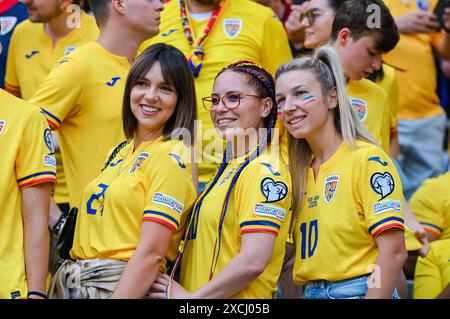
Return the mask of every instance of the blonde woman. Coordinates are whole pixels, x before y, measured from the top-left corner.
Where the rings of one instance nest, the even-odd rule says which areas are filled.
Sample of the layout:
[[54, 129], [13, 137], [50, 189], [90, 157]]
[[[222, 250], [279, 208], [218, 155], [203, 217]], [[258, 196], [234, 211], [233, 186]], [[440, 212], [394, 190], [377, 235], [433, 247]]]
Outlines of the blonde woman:
[[388, 156], [375, 144], [374, 140], [358, 119], [350, 104], [346, 91], [343, 71], [335, 51], [329, 46], [319, 47], [312, 57], [304, 57], [281, 65], [276, 73], [276, 99], [280, 112], [280, 118], [289, 133], [289, 163], [292, 179], [294, 241], [296, 245], [296, 255], [293, 273], [295, 283], [304, 285], [304, 298], [397, 298], [395, 286], [406, 257], [404, 240], [403, 199], [401, 183], [395, 168]]

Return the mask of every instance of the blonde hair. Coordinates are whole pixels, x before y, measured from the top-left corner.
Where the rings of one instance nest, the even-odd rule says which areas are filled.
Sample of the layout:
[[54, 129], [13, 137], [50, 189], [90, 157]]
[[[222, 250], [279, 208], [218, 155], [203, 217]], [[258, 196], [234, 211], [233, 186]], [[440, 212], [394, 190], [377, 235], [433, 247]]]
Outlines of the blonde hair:
[[[356, 141], [361, 140], [378, 145], [377, 143], [357, 117], [356, 113], [351, 105], [346, 89], [346, 82], [342, 66], [335, 50], [327, 44], [316, 49], [311, 56], [302, 57], [283, 64], [276, 70], [275, 81], [283, 74], [292, 71], [308, 71], [312, 73], [320, 84], [323, 96], [327, 96], [333, 88], [336, 88], [338, 99], [338, 104], [334, 111], [334, 123], [344, 142], [353, 147], [357, 147]], [[310, 165], [313, 155], [310, 147], [305, 139], [297, 139], [288, 133], [289, 161], [289, 167], [292, 179], [292, 210], [294, 213], [292, 220], [300, 213], [306, 186], [307, 170]], [[294, 223], [295, 222], [291, 222], [291, 228]]]

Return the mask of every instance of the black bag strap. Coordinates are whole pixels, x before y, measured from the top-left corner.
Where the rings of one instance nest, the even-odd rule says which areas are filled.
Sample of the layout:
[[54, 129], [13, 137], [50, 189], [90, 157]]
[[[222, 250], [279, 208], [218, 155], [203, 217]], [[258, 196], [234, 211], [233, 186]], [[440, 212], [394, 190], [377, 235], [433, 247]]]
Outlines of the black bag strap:
[[124, 147], [130, 142], [128, 141], [124, 141], [115, 147], [115, 148], [112, 152], [110, 156], [104, 166], [102, 170], [101, 169], [102, 173], [110, 164], [123, 147]]

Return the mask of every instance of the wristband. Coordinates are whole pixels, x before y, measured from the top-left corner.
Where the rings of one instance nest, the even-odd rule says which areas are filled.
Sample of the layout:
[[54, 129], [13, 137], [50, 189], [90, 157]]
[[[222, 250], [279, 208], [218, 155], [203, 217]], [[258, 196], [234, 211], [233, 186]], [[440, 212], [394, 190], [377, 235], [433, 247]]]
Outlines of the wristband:
[[33, 296], [33, 295], [41, 297], [45, 299], [48, 299], [48, 296], [44, 293], [43, 293], [36, 291], [29, 291], [27, 295], [27, 297]]

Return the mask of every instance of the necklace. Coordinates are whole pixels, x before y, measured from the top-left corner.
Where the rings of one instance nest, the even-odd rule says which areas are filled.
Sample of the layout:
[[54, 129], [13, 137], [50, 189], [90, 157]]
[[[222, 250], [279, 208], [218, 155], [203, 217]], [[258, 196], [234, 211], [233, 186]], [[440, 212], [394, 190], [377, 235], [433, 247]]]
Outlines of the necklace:
[[185, 0], [179, 0], [180, 11], [183, 28], [187, 39], [191, 47], [191, 51], [188, 58], [188, 62], [191, 69], [195, 79], [199, 76], [205, 54], [203, 43], [206, 39], [214, 25], [222, 9], [221, 4], [217, 5], [214, 11], [205, 28], [201, 34], [198, 38], [194, 39], [194, 34], [188, 18], [186, 5]]
[[109, 180], [107, 184], [102, 183], [98, 186], [102, 188], [102, 192], [100, 194], [96, 195], [98, 199], [100, 205], [99, 209], [102, 216], [103, 215], [104, 205], [106, 197], [107, 190], [111, 185], [121, 174], [124, 171], [129, 167], [131, 163], [134, 163], [130, 170], [130, 174], [134, 173], [137, 168], [141, 166], [144, 161], [149, 157], [149, 153], [144, 151], [155, 142], [160, 140], [162, 137], [153, 140], [148, 144], [138, 153], [137, 157], [133, 156], [129, 162], [124, 165], [125, 160], [128, 159], [130, 153], [133, 149], [133, 146], [131, 144], [124, 158], [118, 160], [115, 165], [110, 165], [113, 166], [118, 165], [120, 162], [120, 165], [117, 170], [117, 173]]

